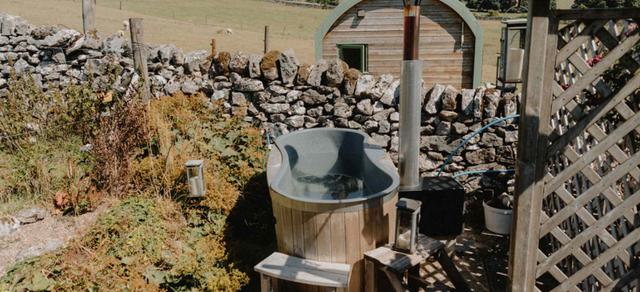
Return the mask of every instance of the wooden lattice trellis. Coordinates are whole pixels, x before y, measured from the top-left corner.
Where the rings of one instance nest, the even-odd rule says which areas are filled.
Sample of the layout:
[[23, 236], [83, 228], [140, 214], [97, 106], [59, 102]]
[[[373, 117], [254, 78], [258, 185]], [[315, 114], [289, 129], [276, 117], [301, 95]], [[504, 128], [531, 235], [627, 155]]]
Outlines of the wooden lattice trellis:
[[535, 289], [558, 291], [601, 291], [638, 289], [640, 274], [640, 216], [637, 211], [640, 203], [640, 64], [638, 53], [640, 49], [639, 9], [611, 10], [567, 10], [549, 11], [547, 0], [532, 5], [529, 31], [527, 76], [524, 90], [523, 111], [518, 158], [516, 213], [510, 263], [510, 275], [513, 291], [531, 291]]

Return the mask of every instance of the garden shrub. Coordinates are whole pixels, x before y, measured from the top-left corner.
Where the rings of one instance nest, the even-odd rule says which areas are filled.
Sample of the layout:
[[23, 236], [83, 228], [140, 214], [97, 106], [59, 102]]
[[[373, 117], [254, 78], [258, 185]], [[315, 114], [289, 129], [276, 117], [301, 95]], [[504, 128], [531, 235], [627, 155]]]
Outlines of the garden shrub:
[[[87, 235], [72, 242], [65, 249], [18, 263], [0, 281], [0, 290], [108, 290], [237, 291], [248, 283], [248, 265], [258, 253], [242, 254], [237, 246], [246, 239], [236, 240], [229, 230], [229, 216], [234, 211], [234, 222], [250, 223], [264, 237], [272, 238], [272, 222], [252, 214], [241, 221], [236, 205], [250, 181], [263, 172], [266, 152], [260, 131], [245, 124], [239, 118], [226, 116], [222, 102], [213, 103], [201, 95], [187, 96], [179, 94], [142, 104], [138, 98], [115, 96], [108, 103], [92, 95], [93, 105], [76, 111], [94, 118], [82, 129], [61, 129], [60, 134], [36, 137], [48, 143], [69, 143], [57, 150], [74, 158], [62, 157], [60, 165], [53, 165], [60, 176], [58, 185], [37, 186], [37, 189], [49, 189], [48, 197], [56, 190], [55, 199], [62, 193], [61, 200], [67, 209], [79, 212], [84, 205], [78, 197], [84, 195], [86, 202], [104, 192], [123, 199], [120, 204], [98, 219]], [[202, 199], [188, 199], [184, 163], [191, 159], [204, 159], [206, 194]], [[2, 149], [32, 149], [48, 154], [54, 144], [31, 143], [26, 139], [4, 144]], [[261, 205], [251, 208], [270, 209], [264, 202], [266, 189], [262, 185], [259, 196]], [[273, 249], [272, 245], [257, 241], [250, 251]], [[35, 171], [45, 166], [36, 163], [48, 161], [36, 155], [33, 162]], [[90, 142], [91, 151], [80, 151], [80, 146]], [[25, 115], [23, 125], [31, 122]], [[243, 262], [242, 270], [234, 262]], [[13, 132], [24, 132], [19, 126]], [[86, 92], [80, 86], [77, 92]], [[50, 98], [43, 95], [36, 95], [40, 98]], [[235, 250], [232, 258], [229, 249]]]
[[99, 219], [86, 236], [73, 242], [66, 249], [22, 262], [10, 269], [4, 277], [0, 279], [0, 291], [16, 290], [83, 291], [103, 290], [110, 291], [156, 291], [160, 290], [183, 291], [203, 290], [210, 291], [237, 291], [248, 282], [248, 277], [227, 261], [225, 248], [218, 230], [203, 231], [199, 227], [188, 224], [182, 215], [180, 206], [170, 200], [159, 198], [133, 198], [126, 199]]
[[[82, 212], [91, 208], [92, 203], [87, 196], [91, 184], [90, 180], [91, 170], [94, 164], [92, 156], [80, 150], [92, 134], [94, 125], [93, 120], [97, 113], [95, 105], [97, 97], [89, 87], [71, 85], [63, 90], [51, 90], [47, 92], [40, 88], [30, 76], [12, 74], [9, 82], [11, 90], [5, 99], [0, 100], [0, 155], [4, 162], [0, 167], [0, 204], [10, 206], [15, 202], [21, 201], [50, 204], [57, 193], [65, 193], [66, 204], [62, 207], [63, 211]], [[8, 208], [0, 211], [4, 212], [12, 211]]]

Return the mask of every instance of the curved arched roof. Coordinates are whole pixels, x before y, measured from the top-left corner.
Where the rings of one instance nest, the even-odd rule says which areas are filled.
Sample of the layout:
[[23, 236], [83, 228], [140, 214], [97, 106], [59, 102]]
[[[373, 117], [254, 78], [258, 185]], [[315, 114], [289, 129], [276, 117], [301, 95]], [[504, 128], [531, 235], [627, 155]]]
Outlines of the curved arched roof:
[[[458, 0], [437, 0], [450, 8], [458, 14], [468, 26], [475, 37], [474, 60], [474, 72], [473, 83], [474, 87], [478, 86], [481, 80], [482, 64], [483, 38], [483, 32], [482, 28], [475, 17], [463, 3]], [[322, 44], [324, 37], [330, 30], [334, 23], [345, 13], [350, 9], [361, 2], [366, 0], [342, 0], [340, 4], [334, 8], [331, 14], [327, 16], [316, 32], [315, 37], [315, 51], [316, 59], [318, 60], [322, 58]]]

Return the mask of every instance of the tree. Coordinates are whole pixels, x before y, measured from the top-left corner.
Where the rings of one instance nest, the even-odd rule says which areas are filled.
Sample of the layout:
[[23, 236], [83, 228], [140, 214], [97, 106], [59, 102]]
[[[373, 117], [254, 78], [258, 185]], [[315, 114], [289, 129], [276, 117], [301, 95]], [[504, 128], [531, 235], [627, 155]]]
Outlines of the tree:
[[572, 6], [574, 8], [612, 8], [633, 7], [640, 7], [640, 0], [575, 0]]

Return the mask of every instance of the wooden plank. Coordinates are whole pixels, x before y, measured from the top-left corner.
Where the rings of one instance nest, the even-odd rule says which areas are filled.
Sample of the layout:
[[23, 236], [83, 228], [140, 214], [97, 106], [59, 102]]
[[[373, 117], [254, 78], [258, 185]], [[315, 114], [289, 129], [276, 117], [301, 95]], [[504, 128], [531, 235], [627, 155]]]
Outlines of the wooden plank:
[[261, 292], [271, 292], [271, 279], [269, 276], [262, 274], [260, 274], [260, 284]]
[[[368, 44], [369, 61], [368, 72], [376, 75], [389, 73], [395, 76], [399, 76], [402, 47], [403, 25], [402, 3], [397, 1], [364, 1], [349, 10], [338, 19], [324, 38], [322, 44], [323, 58], [330, 59], [337, 57], [336, 44], [347, 43], [364, 43]], [[424, 75], [431, 74], [434, 78], [424, 78], [428, 85], [439, 83], [446, 83], [458, 87], [471, 87], [473, 82], [474, 66], [473, 60], [476, 40], [470, 28], [455, 11], [446, 5], [437, 1], [423, 1], [422, 6], [421, 29], [421, 51], [421, 59], [436, 59], [440, 62], [431, 64], [425, 63]], [[358, 18], [355, 13], [360, 9], [364, 9], [367, 14], [365, 18]], [[426, 68], [436, 69], [441, 72], [430, 71]], [[443, 57], [434, 58], [436, 54]], [[456, 57], [463, 52], [464, 56]]]
[[277, 249], [282, 252], [281, 248], [282, 249], [284, 245], [282, 239], [283, 238], [282, 221], [280, 218], [281, 210], [282, 206], [276, 202], [272, 202], [272, 210], [275, 220], [275, 226], [274, 224], [276, 236]]
[[600, 62], [595, 65], [579, 79], [576, 83], [572, 85], [553, 101], [552, 108], [552, 112], [557, 112], [560, 108], [566, 104], [599, 77], [624, 55], [628, 53], [637, 43], [640, 39], [640, 34], [637, 33], [630, 36], [609, 52]]
[[[625, 152], [621, 150], [619, 146], [615, 145], [607, 150], [613, 157], [618, 163], [622, 163], [628, 159], [628, 158]], [[607, 135], [603, 131], [600, 127], [596, 125], [591, 125], [587, 130], [597, 141], [601, 141], [605, 139]], [[581, 107], [574, 101], [572, 101], [567, 104], [567, 108], [572, 114], [576, 119], [581, 118], [584, 114]], [[624, 103], [620, 103], [615, 107], [619, 112], [623, 118], [627, 120], [633, 117], [634, 112], [629, 109]], [[640, 181], [640, 170], [636, 168], [630, 171], [630, 173], [634, 179]], [[636, 132], [640, 132], [640, 128], [636, 128]]]
[[376, 278], [375, 276], [376, 272], [376, 267], [374, 262], [370, 260], [366, 259], [365, 260], [365, 272], [364, 291], [367, 292], [378, 292]]
[[[600, 30], [595, 34], [598, 38], [607, 49], [612, 49], [618, 45], [618, 40], [613, 36], [606, 30]], [[634, 72], [640, 68], [640, 63], [628, 55], [624, 55], [620, 60], [622, 62], [627, 66], [627, 68], [630, 72]]]
[[331, 224], [330, 215], [326, 213], [320, 213], [315, 216], [315, 221], [317, 233], [317, 255], [319, 261], [325, 261], [330, 262], [332, 259], [332, 249], [331, 251], [332, 243]]
[[270, 28], [267, 24], [264, 28], [264, 44], [263, 53], [266, 54], [269, 50], [269, 43], [270, 45], [269, 38], [270, 34], [269, 32], [269, 28]]
[[95, 9], [95, 0], [82, 0], [82, 9], [83, 27], [83, 31], [85, 35], [89, 35], [97, 33], [96, 32]]
[[579, 47], [591, 39], [593, 34], [596, 30], [601, 29], [605, 21], [601, 20], [597, 20], [590, 23], [586, 28], [581, 31], [579, 35], [573, 38], [570, 42], [565, 45], [558, 51], [556, 59], [556, 66], [559, 66], [561, 62], [563, 62], [576, 52]]
[[362, 255], [360, 245], [360, 241], [361, 231], [359, 227], [359, 217], [357, 212], [345, 212], [344, 216], [346, 239], [345, 245], [347, 258], [346, 256], [347, 263], [354, 263], [362, 258]]
[[572, 202], [565, 205], [562, 210], [556, 213], [550, 218], [547, 220], [543, 221], [540, 227], [540, 237], [541, 237], [551, 231], [551, 229], [577, 212], [578, 209], [597, 196], [607, 188], [608, 188], [618, 180], [627, 174], [629, 168], [640, 164], [640, 152], [638, 152], [623, 164], [617, 167], [600, 180], [600, 181], [592, 186], [586, 191], [581, 194]]
[[283, 246], [278, 248], [280, 249], [278, 250], [286, 254], [293, 254], [294, 250], [293, 251], [294, 242], [293, 233], [292, 218], [291, 209], [287, 207], [280, 206], [279, 211], [279, 215], [282, 223], [280, 228], [281, 232], [282, 242]]
[[347, 237], [345, 230], [345, 225], [344, 212], [337, 212], [330, 215], [331, 241], [331, 262], [347, 263], [346, 244]]
[[304, 249], [304, 236], [303, 227], [304, 223], [302, 211], [295, 209], [291, 209], [291, 219], [293, 243], [293, 249], [292, 254], [293, 256], [304, 257], [305, 252]]
[[510, 291], [535, 291], [535, 276], [540, 216], [542, 205], [543, 178], [545, 170], [545, 152], [549, 131], [550, 107], [557, 39], [557, 21], [549, 18], [550, 0], [545, 0], [529, 2], [529, 8], [522, 103], [523, 111], [520, 118], [517, 168], [516, 177], [516, 188], [513, 224], [513, 230], [511, 238], [509, 265]]
[[317, 233], [316, 228], [316, 221], [313, 213], [307, 212], [303, 212], [303, 222], [304, 244], [305, 258], [313, 260], [318, 260], [318, 253], [316, 233]]
[[[640, 203], [640, 191], [625, 200], [625, 204], [615, 208], [603, 216], [594, 224], [593, 224], [586, 229], [582, 231], [567, 243], [565, 244], [548, 257], [547, 260], [539, 265], [539, 269], [548, 269], [548, 266], [557, 264], [562, 259], [566, 257], [594, 236], [595, 236], [599, 229], [604, 229], [614, 221], [623, 215], [624, 212]], [[620, 252], [616, 252], [614, 256], [618, 254]], [[608, 251], [614, 248], [610, 248]]]
[[351, 278], [350, 291], [354, 292], [359, 291], [362, 284], [363, 270], [362, 255], [360, 245], [360, 238], [359, 217], [357, 212], [346, 212], [344, 216], [346, 239], [345, 245], [346, 247], [346, 259], [348, 263], [353, 265], [353, 270]]
[[[622, 194], [619, 194], [613, 187], [614, 181], [611, 184], [612, 187], [606, 188], [600, 192], [613, 206], [617, 206], [623, 202]], [[579, 172], [590, 181], [593, 185], [597, 184], [602, 181], [602, 177], [598, 174], [590, 167], [586, 167]], [[570, 161], [573, 162], [579, 159], [579, 155], [569, 148], [566, 154]], [[625, 218], [631, 222], [635, 221], [635, 214], [631, 211], [625, 214]], [[621, 167], [623, 172], [624, 171], [631, 173], [638, 170], [638, 168], [634, 166], [627, 167]], [[620, 166], [626, 166], [626, 162], [630, 159], [624, 154], [624, 158], [619, 159]], [[583, 180], [583, 184], [587, 182]]]
[[148, 53], [144, 42], [143, 23], [143, 18], [130, 18], [129, 20], [131, 40], [134, 62], [136, 69], [140, 75], [143, 82], [143, 86], [141, 96], [144, 102], [149, 100], [151, 96], [150, 89], [150, 83], [147, 65], [147, 59]]
[[[573, 251], [573, 255], [580, 264], [585, 265], [591, 262], [592, 258], [587, 255], [582, 249], [578, 249]], [[566, 244], [571, 240], [560, 228], [556, 227], [552, 232], [553, 236], [558, 239], [561, 244]], [[611, 283], [612, 281], [603, 271], [599, 270], [595, 271], [593, 275], [600, 281], [603, 283]], [[547, 271], [546, 268], [548, 267], [539, 267], [538, 272], [543, 270]], [[550, 270], [557, 267], [557, 265], [553, 265], [549, 267]], [[548, 261], [548, 257], [544, 259]]]
[[637, 19], [640, 14], [640, 8], [609, 8], [607, 9], [561, 9], [555, 10], [555, 15], [557, 19], [562, 20], [571, 20], [576, 19], [585, 20], [608, 19], [616, 19], [635, 18]]
[[439, 252], [444, 250], [444, 244], [439, 241], [421, 234], [420, 233], [415, 253], [411, 254], [395, 251], [389, 246], [382, 246], [364, 253], [365, 257], [370, 259], [381, 265], [386, 266], [397, 272], [403, 272], [409, 268], [418, 265]]
[[275, 252], [254, 267], [255, 271], [271, 277], [293, 282], [325, 287], [335, 287], [344, 288], [348, 287], [349, 281], [349, 277], [351, 270], [351, 266], [347, 264], [323, 262], [305, 259], [286, 255], [286, 254]]
[[[558, 282], [561, 282], [567, 279], [569, 279], [568, 278], [565, 273], [561, 271], [556, 265], [552, 266], [549, 272]], [[546, 259], [546, 255], [541, 251], [539, 250], [537, 251], [538, 255], [538, 262], [543, 261]], [[580, 292], [581, 290], [575, 288], [571, 291], [576, 292]]]
[[[571, 165], [560, 172], [545, 188], [555, 190], [572, 176], [592, 162], [630, 132], [633, 131], [640, 126], [640, 111], [631, 118], [619, 126], [604, 139], [601, 141], [588, 152], [582, 155], [579, 160], [576, 161]], [[564, 152], [569, 151], [567, 147]]]
[[[571, 240], [563, 230], [556, 226], [549, 232], [563, 245], [568, 244]], [[598, 231], [597, 235], [607, 246], [611, 246], [619, 242], [605, 229]], [[597, 223], [597, 221], [585, 208], [581, 208], [577, 213], [587, 226], [590, 226]], [[572, 251], [575, 257], [581, 264], [585, 265], [592, 261], [592, 257], [587, 256], [581, 249], [576, 249]], [[606, 274], [599, 272], [594, 275], [600, 282], [606, 285], [612, 281]], [[550, 266], [546, 266], [544, 267], [539, 267], [535, 275], [538, 277], [547, 272]], [[623, 250], [619, 257], [626, 257], [624, 260], [626, 264], [629, 264], [629, 253]]]
[[[576, 214], [587, 226], [597, 223], [597, 219], [589, 212], [584, 208], [579, 208]], [[608, 246], [614, 245], [617, 241], [615, 237], [605, 229], [598, 231], [597, 236]], [[563, 187], [555, 192], [569, 205], [575, 198]], [[628, 265], [630, 264], [629, 260], [630, 256], [628, 252], [624, 251], [619, 257]], [[537, 272], [537, 277], [540, 277], [544, 273], [540, 268]]]
[[362, 255], [366, 252], [375, 248], [376, 240], [375, 233], [376, 235], [375, 229], [378, 227], [372, 224], [372, 220], [373, 216], [378, 208], [367, 208], [359, 213], [359, 221], [361, 238], [360, 241], [360, 251]]
[[386, 268], [382, 268], [382, 270], [387, 277], [389, 281], [395, 292], [404, 292], [406, 291], [399, 278], [399, 275], [391, 271], [390, 269]]
[[637, 228], [616, 244], [608, 249], [590, 263], [577, 272], [570, 276], [569, 279], [559, 285], [551, 291], [554, 292], [566, 291], [570, 287], [578, 283], [609, 261], [619, 253], [619, 251], [625, 249], [638, 242], [638, 238], [640, 238], [640, 228]]
[[468, 286], [458, 269], [453, 262], [444, 249], [438, 251], [436, 257], [441, 266], [456, 289], [456, 291], [470, 291]]
[[[602, 288], [602, 292], [616, 291], [620, 291], [626, 286], [631, 284], [635, 282], [636, 288], [640, 283], [640, 268], [635, 268], [618, 278], [608, 285]], [[630, 288], [634, 286], [628, 287]]]
[[563, 149], [577, 137], [584, 132], [584, 130], [593, 125], [620, 103], [625, 101], [628, 96], [640, 88], [640, 74], [636, 75], [627, 83], [611, 98], [603, 102], [593, 109], [579, 120], [565, 134], [561, 136], [548, 148], [547, 157], [556, 153]]

